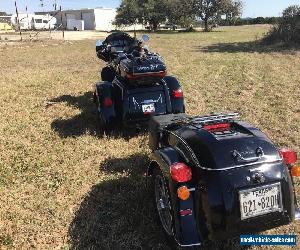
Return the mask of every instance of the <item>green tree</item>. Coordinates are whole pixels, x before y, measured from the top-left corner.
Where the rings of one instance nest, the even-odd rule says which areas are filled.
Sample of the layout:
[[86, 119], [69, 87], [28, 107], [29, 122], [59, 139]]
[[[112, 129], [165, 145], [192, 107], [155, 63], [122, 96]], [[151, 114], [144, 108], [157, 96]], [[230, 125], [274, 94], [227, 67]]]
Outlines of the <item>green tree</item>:
[[231, 18], [238, 16], [241, 13], [242, 9], [242, 4], [239, 0], [235, 1], [231, 0], [195, 0], [195, 6], [197, 15], [204, 21], [205, 29], [205, 31], [210, 31], [209, 23], [214, 21], [218, 19], [223, 15], [226, 15]]
[[120, 26], [123, 25], [130, 25], [138, 23], [145, 24], [149, 24], [152, 30], [157, 30], [159, 24], [165, 21], [167, 15], [166, 4], [166, 0], [122, 0], [120, 7], [117, 10], [117, 14], [115, 24]]
[[139, 4], [139, 0], [122, 0], [120, 7], [117, 9], [117, 13], [114, 24], [118, 26], [123, 26], [121, 25], [128, 26], [132, 25], [142, 22], [142, 17], [141, 8]]
[[292, 5], [284, 10], [283, 13], [282, 18], [280, 18], [278, 24], [274, 25], [268, 34], [264, 39], [265, 42], [270, 43], [282, 42], [289, 43], [291, 42], [300, 44], [300, 5]]
[[166, 5], [167, 3], [167, 18], [170, 23], [177, 24], [187, 28], [191, 26], [195, 20], [196, 13], [195, 10], [195, 0], [167, 0]]
[[142, 1], [144, 2], [143, 7], [143, 18], [145, 25], [147, 22], [150, 26], [151, 30], [152, 30], [156, 31], [160, 23], [164, 22], [166, 21], [167, 13], [167, 9], [166, 0], [145, 0], [147, 1]]
[[283, 11], [283, 18], [294, 18], [299, 15], [300, 15], [300, 5], [292, 5], [290, 6]]
[[222, 7], [222, 12], [225, 14], [227, 23], [230, 25], [234, 25], [237, 20], [240, 16], [242, 12], [243, 7], [243, 3], [241, 1], [237, 0], [238, 1], [227, 0], [223, 0]]

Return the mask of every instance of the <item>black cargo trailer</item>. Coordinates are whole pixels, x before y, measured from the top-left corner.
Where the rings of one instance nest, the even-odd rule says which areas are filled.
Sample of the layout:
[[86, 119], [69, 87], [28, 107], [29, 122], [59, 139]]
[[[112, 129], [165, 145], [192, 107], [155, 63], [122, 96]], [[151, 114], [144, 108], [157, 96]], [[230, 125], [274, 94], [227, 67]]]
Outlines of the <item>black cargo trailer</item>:
[[296, 153], [291, 150], [278, 149], [259, 129], [238, 119], [238, 113], [220, 114], [198, 117], [189, 117], [184, 114], [176, 114], [154, 117], [150, 120], [149, 129], [150, 134], [149, 145], [152, 151], [151, 163], [148, 169], [148, 175], [152, 182], [155, 195], [155, 203], [161, 223], [167, 236], [182, 246], [200, 246], [207, 240], [223, 240], [243, 234], [254, 233], [290, 223], [299, 217], [299, 211], [295, 197], [292, 178], [299, 175], [299, 167], [293, 166], [297, 160]]

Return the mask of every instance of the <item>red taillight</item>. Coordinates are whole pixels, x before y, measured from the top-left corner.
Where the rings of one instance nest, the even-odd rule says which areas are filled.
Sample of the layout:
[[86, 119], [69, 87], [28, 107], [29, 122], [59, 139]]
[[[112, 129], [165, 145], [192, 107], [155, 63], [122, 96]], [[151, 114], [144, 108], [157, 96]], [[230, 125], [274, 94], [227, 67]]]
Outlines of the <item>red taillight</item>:
[[178, 89], [173, 91], [173, 97], [176, 98], [182, 98], [183, 96], [183, 92], [181, 88]]
[[231, 124], [229, 123], [221, 123], [217, 124], [205, 125], [202, 127], [206, 130], [211, 131], [223, 131], [230, 130], [231, 126]]
[[105, 98], [103, 101], [103, 105], [106, 107], [110, 107], [114, 104], [113, 103], [111, 98]]
[[173, 180], [180, 183], [185, 182], [186, 182], [192, 179], [192, 172], [190, 168], [191, 167], [189, 167], [183, 163], [176, 163], [171, 166], [171, 176]]
[[293, 164], [297, 162], [297, 153], [294, 151], [290, 149], [282, 148], [281, 150], [280, 148], [280, 153], [285, 163], [291, 165], [289, 164]]

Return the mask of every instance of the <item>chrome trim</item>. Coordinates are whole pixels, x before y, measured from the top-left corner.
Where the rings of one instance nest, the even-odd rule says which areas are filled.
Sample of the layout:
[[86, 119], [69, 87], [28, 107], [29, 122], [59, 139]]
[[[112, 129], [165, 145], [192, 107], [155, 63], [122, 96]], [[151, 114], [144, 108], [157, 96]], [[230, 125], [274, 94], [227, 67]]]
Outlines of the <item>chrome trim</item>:
[[295, 221], [299, 221], [300, 219], [300, 208], [296, 206], [295, 209]]
[[230, 113], [228, 114], [213, 114], [209, 116], [196, 117], [191, 119], [192, 123], [201, 123], [203, 124], [213, 122], [225, 121], [229, 121], [237, 119], [241, 118], [240, 117], [239, 113]]
[[231, 167], [224, 168], [220, 169], [215, 169], [200, 167], [203, 169], [210, 171], [219, 171], [228, 170], [244, 167], [256, 165], [261, 164], [265, 164], [278, 163], [283, 161], [281, 160], [278, 159], [274, 160], [268, 160], [261, 162], [255, 162], [247, 164], [238, 165]]
[[178, 239], [176, 238], [176, 234], [172, 235], [174, 236], [174, 239], [178, 246], [183, 247], [196, 246], [200, 246], [203, 244], [201, 242], [187, 245], [183, 245], [179, 243]]
[[200, 246], [203, 244], [199, 243], [201, 242], [193, 244], [185, 245], [180, 244], [177, 242], [180, 247], [185, 247], [196, 246]]

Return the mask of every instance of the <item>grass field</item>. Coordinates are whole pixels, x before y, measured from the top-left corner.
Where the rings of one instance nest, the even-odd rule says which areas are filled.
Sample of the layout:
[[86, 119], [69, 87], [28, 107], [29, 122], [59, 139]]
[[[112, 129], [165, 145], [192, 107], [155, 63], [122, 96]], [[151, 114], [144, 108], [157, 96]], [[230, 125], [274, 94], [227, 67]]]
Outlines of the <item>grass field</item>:
[[[160, 228], [156, 221], [150, 197], [146, 193], [145, 172], [148, 160], [147, 134], [125, 138], [121, 137], [98, 137], [94, 107], [92, 101], [93, 84], [99, 79], [99, 70], [103, 64], [95, 57], [94, 40], [68, 42], [50, 41], [9, 45], [0, 44], [0, 195], [0, 249], [147, 249], [169, 249]], [[177, 76], [182, 83], [185, 95], [187, 112], [194, 115], [220, 111], [239, 111], [244, 119], [258, 126], [274, 141], [281, 146], [288, 146], [300, 152], [300, 51], [260, 46], [254, 42], [268, 29], [264, 26], [223, 28], [210, 33], [189, 33], [151, 34], [150, 46], [165, 58], [169, 73]], [[285, 226], [267, 233], [295, 233], [299, 235], [300, 229], [299, 224]], [[239, 249], [237, 242], [222, 245], [223, 249]], [[208, 249], [219, 249], [217, 244]]]

